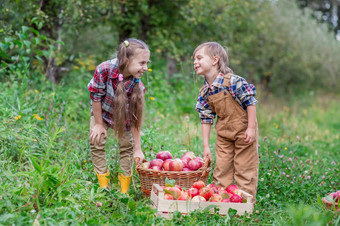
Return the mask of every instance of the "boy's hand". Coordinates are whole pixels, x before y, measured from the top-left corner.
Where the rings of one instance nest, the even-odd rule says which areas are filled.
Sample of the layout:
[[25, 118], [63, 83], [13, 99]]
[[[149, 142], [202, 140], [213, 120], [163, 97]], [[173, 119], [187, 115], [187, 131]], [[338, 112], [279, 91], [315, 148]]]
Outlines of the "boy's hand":
[[212, 161], [211, 152], [209, 147], [205, 148], [204, 147], [203, 155], [203, 159], [207, 158], [211, 161], [210, 162]]
[[244, 136], [245, 142], [245, 143], [249, 144], [255, 141], [255, 135], [256, 137], [255, 128], [250, 128], [248, 127], [245, 133], [245, 138]]
[[108, 137], [107, 136], [107, 132], [103, 125], [99, 124], [96, 124], [90, 131], [90, 142], [91, 144], [95, 144], [96, 141], [98, 145], [99, 144], [101, 135], [103, 134], [104, 138]]

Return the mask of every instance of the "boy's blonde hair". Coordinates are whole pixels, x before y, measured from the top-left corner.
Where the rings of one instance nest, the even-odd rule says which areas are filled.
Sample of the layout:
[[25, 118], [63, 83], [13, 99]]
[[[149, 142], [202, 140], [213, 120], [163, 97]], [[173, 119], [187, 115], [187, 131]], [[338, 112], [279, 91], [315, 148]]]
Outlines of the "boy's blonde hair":
[[[117, 86], [116, 93], [115, 93], [113, 110], [112, 114], [114, 123], [113, 128], [118, 137], [122, 137], [125, 127], [127, 117], [131, 117], [132, 124], [137, 130], [141, 131], [144, 109], [144, 96], [141, 89], [140, 82], [136, 83], [133, 89], [128, 110], [127, 108], [128, 98], [125, 87], [123, 81], [120, 81]], [[118, 66], [119, 73], [122, 74], [127, 65], [129, 59], [135, 54], [137, 49], [140, 49], [149, 51], [147, 44], [142, 41], [137, 39], [129, 38], [120, 44], [119, 49], [117, 54]]]
[[219, 43], [215, 42], [206, 42], [201, 44], [197, 47], [196, 48], [193, 53], [193, 57], [195, 57], [195, 55], [199, 50], [203, 49], [206, 54], [213, 58], [216, 56], [218, 56], [219, 57], [218, 68], [219, 71], [224, 74], [233, 73], [233, 72], [229, 67], [229, 62], [227, 53], [226, 49], [222, 47]]

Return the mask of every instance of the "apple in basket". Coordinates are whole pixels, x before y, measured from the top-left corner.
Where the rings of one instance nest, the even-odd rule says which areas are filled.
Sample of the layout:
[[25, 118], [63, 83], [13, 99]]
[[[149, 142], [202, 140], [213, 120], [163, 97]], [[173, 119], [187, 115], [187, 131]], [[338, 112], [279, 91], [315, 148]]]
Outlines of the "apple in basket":
[[168, 151], [160, 151], [162, 152], [158, 152], [156, 155], [157, 160], [158, 159], [162, 159], [164, 161], [167, 159], [172, 159], [172, 156], [170, 152]]
[[171, 171], [182, 171], [183, 167], [183, 161], [182, 163], [181, 159], [175, 159], [169, 163], [170, 172]]
[[189, 161], [188, 164], [188, 168], [195, 171], [202, 167], [203, 166], [202, 162], [196, 159], [193, 159]]
[[182, 171], [193, 171], [188, 168], [183, 167]]
[[154, 159], [152, 160], [151, 160], [150, 164], [150, 168], [154, 166], [157, 166], [162, 167], [163, 161], [162, 159]]
[[181, 158], [181, 160], [188, 162], [187, 163], [191, 160], [195, 158], [195, 154], [192, 152], [188, 152], [184, 154], [183, 154]]
[[157, 171], [162, 171], [162, 168], [158, 166], [154, 165], [156, 166], [151, 166], [150, 169]]
[[141, 164], [140, 167], [144, 169], [149, 169], [150, 167], [150, 162], [145, 162]]
[[170, 169], [169, 165], [171, 161], [174, 161], [171, 159], [167, 159], [163, 162], [162, 166], [165, 171], [169, 171]]

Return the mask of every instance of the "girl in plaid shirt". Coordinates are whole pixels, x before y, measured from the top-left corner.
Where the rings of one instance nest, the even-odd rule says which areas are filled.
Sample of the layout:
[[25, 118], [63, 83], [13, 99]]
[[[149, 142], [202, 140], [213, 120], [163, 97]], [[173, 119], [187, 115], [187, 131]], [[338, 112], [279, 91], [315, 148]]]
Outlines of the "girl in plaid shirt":
[[128, 191], [131, 179], [133, 159], [134, 157], [137, 165], [144, 160], [144, 155], [141, 149], [140, 136], [141, 131], [144, 107], [144, 97], [145, 89], [143, 84], [140, 80], [144, 72], [148, 70], [148, 64], [150, 56], [150, 52], [148, 47], [143, 41], [136, 39], [127, 39], [119, 45], [119, 49], [116, 58], [101, 63], [97, 67], [93, 77], [88, 85], [88, 89], [90, 93], [91, 103], [90, 135], [89, 136], [91, 153], [95, 171], [99, 181], [100, 187], [105, 188], [109, 186], [109, 172], [106, 165], [105, 146], [108, 128], [112, 128], [118, 137], [119, 151], [119, 161], [122, 172], [117, 174], [121, 187], [121, 192], [125, 193]]
[[219, 44], [215, 42], [208, 42], [200, 45], [196, 48], [193, 54], [194, 68], [197, 74], [205, 76], [205, 82], [199, 93], [196, 108], [201, 119], [203, 142], [203, 156], [211, 159], [211, 154], [209, 146], [209, 140], [211, 127], [217, 115], [217, 120], [215, 128], [217, 134], [216, 147], [216, 165], [213, 175], [213, 182], [218, 186], [226, 187], [235, 183], [243, 190], [251, 194], [255, 198], [257, 187], [259, 161], [258, 156], [256, 108], [255, 105], [257, 101], [255, 98], [256, 90], [254, 85], [250, 84], [243, 78], [234, 74], [228, 66], [228, 57], [224, 48]]

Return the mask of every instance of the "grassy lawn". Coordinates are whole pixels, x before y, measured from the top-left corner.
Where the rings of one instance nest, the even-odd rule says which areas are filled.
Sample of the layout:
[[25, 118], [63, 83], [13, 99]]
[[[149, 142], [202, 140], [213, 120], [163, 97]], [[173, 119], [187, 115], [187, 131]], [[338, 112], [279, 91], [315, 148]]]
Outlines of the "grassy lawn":
[[[90, 157], [88, 141], [89, 113], [89, 97], [86, 87], [91, 75], [87, 74], [69, 83], [63, 82], [57, 86], [29, 86], [28, 81], [1, 83], [0, 104], [0, 224], [9, 225], [20, 225], [38, 223], [42, 225], [69, 224], [168, 225], [210, 225], [241, 224], [324, 225], [328, 223], [332, 225], [340, 225], [340, 217], [323, 206], [320, 199], [328, 193], [340, 189], [339, 159], [340, 141], [339, 96], [329, 95], [318, 95], [311, 93], [287, 100], [269, 96], [259, 93], [259, 103], [257, 107], [260, 135], [259, 145], [260, 163], [257, 203], [253, 215], [237, 217], [231, 215], [222, 217], [218, 213], [212, 214], [196, 211], [185, 217], [176, 212], [172, 221], [155, 216], [149, 199], [143, 197], [140, 188], [138, 176], [134, 174], [128, 197], [119, 195], [116, 173], [118, 169], [117, 144], [111, 132], [107, 148], [107, 157], [113, 181], [112, 191], [105, 191], [99, 188]], [[176, 84], [174, 89], [159, 77], [151, 78], [146, 77], [145, 84], [149, 89], [146, 95], [147, 112], [143, 129], [142, 146], [148, 160], [154, 158], [159, 150], [168, 150], [176, 157], [189, 150], [201, 155], [202, 149], [201, 131], [198, 116], [194, 109], [198, 87], [202, 80], [196, 80], [189, 89], [183, 84]], [[213, 130], [210, 143], [213, 151], [215, 134]]]

